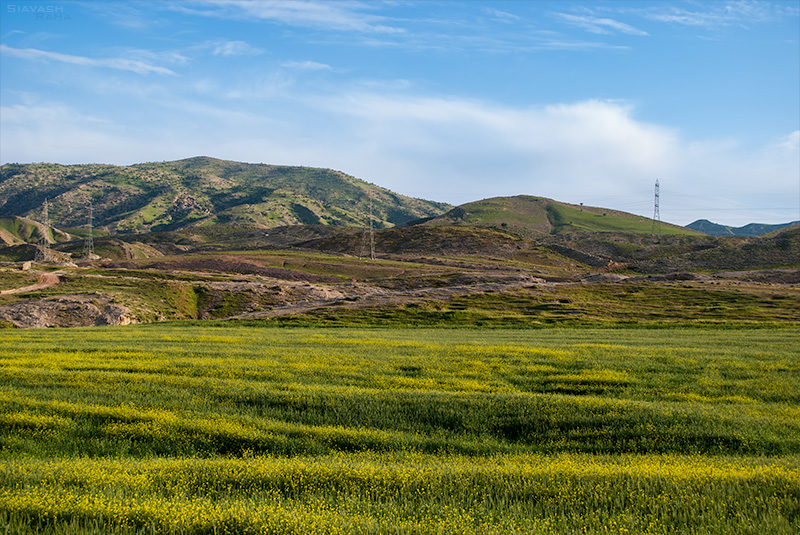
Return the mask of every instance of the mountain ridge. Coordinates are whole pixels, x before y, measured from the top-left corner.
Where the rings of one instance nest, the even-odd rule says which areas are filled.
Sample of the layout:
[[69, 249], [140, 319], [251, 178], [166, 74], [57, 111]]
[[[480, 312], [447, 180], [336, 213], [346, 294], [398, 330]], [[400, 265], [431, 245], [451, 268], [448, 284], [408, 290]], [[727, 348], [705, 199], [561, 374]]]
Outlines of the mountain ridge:
[[332, 169], [235, 162], [202, 156], [175, 161], [142, 163], [126, 166], [99, 164], [6, 164], [0, 167], [0, 216], [17, 216], [37, 219], [46, 198], [50, 203], [50, 219], [55, 226], [66, 228], [85, 226], [88, 216], [87, 202], [92, 201], [95, 224], [110, 233], [123, 233], [172, 230], [196, 226], [229, 223], [255, 224], [267, 228], [290, 224], [320, 224], [364, 226], [371, 208], [374, 226], [378, 228], [391, 227], [409, 220], [437, 215], [451, 208], [449, 204], [408, 197]]
[[[607, 208], [570, 204], [543, 197], [524, 195], [488, 198], [455, 206], [444, 203], [408, 197], [332, 169], [229, 161], [206, 156], [198, 156], [174, 161], [148, 162], [122, 166], [106, 164], [84, 164], [68, 165], [45, 163], [0, 165], [0, 217], [20, 217], [36, 223], [45, 200], [49, 200], [51, 224], [69, 234], [84, 236], [88, 213], [88, 201], [93, 203], [95, 235], [170, 231], [223, 224], [250, 225], [265, 229], [289, 225], [326, 225], [365, 228], [370, 212], [375, 229], [395, 227], [461, 225], [491, 228], [523, 237], [591, 232], [629, 232], [637, 234], [674, 235], [701, 233], [716, 236], [757, 236], [792, 225], [763, 225], [754, 223], [738, 228], [716, 224], [703, 219], [684, 227], [663, 222], [656, 224], [649, 218]], [[24, 231], [15, 235], [5, 232], [2, 239], [7, 245], [28, 241], [33, 232]], [[14, 228], [22, 228], [19, 223], [7, 224]]]
[[710, 235], [717, 236], [732, 236], [749, 237], [758, 236], [788, 227], [800, 224], [800, 220], [781, 224], [770, 224], [750, 223], [740, 227], [736, 227], [715, 223], [705, 219], [698, 219], [685, 227]]

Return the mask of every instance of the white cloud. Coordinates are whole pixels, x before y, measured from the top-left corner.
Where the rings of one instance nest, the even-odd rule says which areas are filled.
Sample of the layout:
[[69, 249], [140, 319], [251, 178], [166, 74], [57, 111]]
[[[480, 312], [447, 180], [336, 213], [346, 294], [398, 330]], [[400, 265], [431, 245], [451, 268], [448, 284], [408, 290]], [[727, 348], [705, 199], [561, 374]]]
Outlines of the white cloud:
[[175, 4], [174, 9], [198, 15], [243, 19], [249, 18], [274, 21], [295, 26], [333, 29], [343, 31], [353, 31], [373, 33], [403, 33], [403, 29], [386, 24], [387, 18], [364, 12], [372, 8], [368, 3], [352, 1], [323, 2], [307, 0], [280, 0], [262, 1], [240, 0], [210, 0], [200, 3]]
[[[82, 114], [67, 106], [55, 103], [45, 104], [4, 106], [0, 110], [0, 128], [3, 132], [2, 143], [3, 162], [12, 161], [21, 163], [46, 161], [50, 162], [79, 163], [101, 162], [103, 158], [97, 151], [88, 151], [88, 147], [94, 147], [103, 151], [114, 146], [107, 132], [114, 129], [111, 121], [94, 116]], [[90, 158], [80, 162], [75, 158]]]
[[171, 70], [166, 68], [153, 65], [143, 61], [124, 58], [92, 58], [65, 54], [29, 48], [22, 49], [9, 47], [5, 45], [0, 45], [0, 54], [3, 54], [29, 60], [36, 60], [53, 61], [84, 66], [108, 68], [135, 72], [139, 74], [145, 74], [154, 73], [168, 75], [177, 75]]
[[484, 12], [493, 17], [494, 20], [504, 23], [512, 23], [521, 20], [519, 16], [508, 12], [488, 7], [484, 7], [483, 10]]
[[331, 66], [326, 64], [312, 61], [286, 61], [282, 63], [281, 62], [281, 66], [286, 68], [298, 70], [313, 71], [328, 70], [332, 70]]
[[693, 4], [695, 9], [686, 9], [679, 7], [655, 7], [642, 9], [642, 13], [646, 18], [661, 22], [697, 27], [712, 28], [735, 26], [745, 27], [757, 22], [762, 22], [785, 16], [797, 16], [797, 10], [793, 14], [791, 8], [787, 10], [784, 5], [744, 0], [742, 1], [710, 2]]
[[[751, 222], [776, 223], [796, 219], [800, 172], [800, 131], [779, 137], [762, 147], [747, 148], [733, 140], [688, 141], [677, 131], [636, 119], [634, 108], [622, 102], [596, 100], [522, 108], [450, 97], [409, 95], [409, 89], [362, 89], [348, 94], [311, 96], [289, 92], [259, 101], [220, 101], [216, 104], [186, 99], [161, 102], [156, 109], [143, 110], [138, 126], [83, 112], [62, 105], [35, 102], [2, 108], [2, 153], [5, 161], [56, 161], [64, 163], [102, 162], [124, 164], [157, 160], [168, 160], [202, 154], [233, 160], [335, 168], [404, 194], [458, 204], [492, 196], [526, 194], [623, 209], [648, 217], [652, 215], [652, 183], [659, 178], [662, 188], [661, 219], [683, 225], [702, 217], [737, 226]], [[160, 116], [161, 122], [148, 119], [147, 113]]]
[[[699, 218], [720, 215], [724, 224], [744, 224], [758, 220], [775, 223], [797, 218], [797, 200], [800, 187], [800, 154], [796, 147], [798, 134], [794, 133], [761, 147], [747, 147], [730, 140], [691, 141], [683, 139], [679, 131], [635, 119], [635, 108], [623, 103], [593, 100], [535, 108], [513, 108], [460, 99], [420, 97], [362, 92], [317, 104], [325, 109], [319, 116], [341, 117], [331, 121], [341, 133], [334, 141], [324, 128], [305, 157], [317, 164], [342, 169], [405, 194], [447, 201], [456, 204], [491, 196], [525, 194], [545, 196], [573, 203], [611, 198], [598, 204], [651, 216], [653, 208], [652, 185], [659, 178], [669, 201], [661, 206], [663, 220], [684, 224]], [[694, 196], [695, 202], [687, 204], [680, 195]], [[296, 147], [289, 151], [303, 161]], [[760, 195], [760, 202], [750, 202]]]
[[213, 47], [212, 54], [218, 56], [223, 56], [227, 57], [236, 56], [249, 56], [262, 54], [264, 51], [245, 42], [241, 41], [223, 41], [219, 42], [213, 43]]
[[138, 30], [149, 28], [158, 23], [141, 10], [132, 5], [121, 2], [85, 2], [81, 7], [92, 10], [98, 15], [104, 19], [115, 25]]
[[581, 16], [563, 13], [557, 13], [558, 17], [570, 24], [584, 29], [590, 33], [601, 34], [609, 34], [618, 32], [630, 35], [647, 36], [648, 33], [625, 23], [609, 18], [601, 18], [590, 16]]
[[800, 157], [800, 130], [797, 130], [779, 140], [777, 144], [779, 148], [785, 151], [790, 154], [793, 154]]

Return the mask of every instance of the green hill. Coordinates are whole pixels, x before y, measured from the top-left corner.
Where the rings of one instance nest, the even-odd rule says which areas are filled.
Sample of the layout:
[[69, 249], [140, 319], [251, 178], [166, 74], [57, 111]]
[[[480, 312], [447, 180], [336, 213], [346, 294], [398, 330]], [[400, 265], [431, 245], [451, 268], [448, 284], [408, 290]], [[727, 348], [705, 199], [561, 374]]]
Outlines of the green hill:
[[206, 157], [196, 157], [178, 161], [119, 166], [92, 164], [80, 165], [40, 164], [7, 164], [0, 167], [0, 186], [4, 193], [0, 201], [0, 217], [21, 216], [38, 220], [45, 200], [50, 200], [50, 219], [59, 227], [80, 227], [87, 222], [87, 202], [92, 201], [95, 225], [111, 233], [161, 231], [228, 223], [254, 224], [264, 228], [286, 225], [309, 224], [362, 226], [366, 223], [370, 196], [375, 227], [386, 228], [415, 219], [439, 215], [452, 206], [446, 204], [405, 197], [335, 170], [233, 162]]
[[50, 243], [69, 241], [73, 238], [70, 234], [51, 227], [46, 229], [42, 224], [27, 218], [14, 216], [8, 217], [0, 217], [0, 243], [9, 246], [40, 242], [45, 235]]
[[687, 227], [713, 236], [739, 236], [748, 237], [764, 235], [787, 227], [800, 224], [800, 221], [796, 221], [782, 224], [766, 224], [752, 223], [739, 227], [718, 224], [704, 219], [701, 219], [689, 224]]
[[[651, 219], [624, 212], [602, 208], [567, 204], [541, 197], [525, 196], [492, 198], [461, 205], [443, 215], [412, 223], [427, 225], [468, 225], [501, 229], [525, 237], [532, 237], [550, 234], [580, 233], [587, 232], [614, 232], [648, 234], [653, 233], [653, 223]], [[661, 222], [659, 232], [666, 235], [697, 234], [697, 232], [686, 228]]]

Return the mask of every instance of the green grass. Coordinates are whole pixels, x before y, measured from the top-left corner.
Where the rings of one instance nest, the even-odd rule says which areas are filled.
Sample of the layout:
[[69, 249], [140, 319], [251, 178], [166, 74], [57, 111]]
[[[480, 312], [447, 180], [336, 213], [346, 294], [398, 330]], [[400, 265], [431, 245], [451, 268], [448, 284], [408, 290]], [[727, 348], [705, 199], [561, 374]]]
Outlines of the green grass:
[[[619, 212], [589, 207], [577, 207], [560, 203], [549, 203], [546, 208], [549, 220], [553, 226], [553, 234], [560, 234], [574, 232], [615, 232], [649, 234], [653, 232], [652, 220]], [[671, 235], [698, 235], [696, 231], [672, 225], [664, 224], [660, 226], [660, 233]]]
[[[512, 197], [497, 197], [465, 204], [440, 217], [433, 220], [433, 224], [444, 224], [456, 222], [482, 227], [486, 226], [504, 230], [528, 237], [549, 234], [580, 233], [622, 233], [651, 234], [653, 230], [652, 220], [624, 212], [588, 206], [576, 206], [555, 201], [546, 198], [521, 195]], [[697, 231], [665, 223], [660, 226], [661, 235], [700, 235]]]
[[566, 284], [553, 288], [534, 287], [505, 292], [486, 292], [455, 297], [448, 301], [429, 299], [425, 302], [349, 310], [318, 309], [309, 313], [273, 319], [280, 324], [341, 326], [354, 325], [414, 326], [430, 325], [456, 327], [463, 326], [515, 327], [524, 328], [564, 325], [600, 326], [605, 325], [686, 325], [706, 324], [729, 325], [798, 325], [800, 318], [800, 293], [791, 288], [778, 290], [771, 287], [747, 286], [715, 286], [707, 284], [675, 283], [617, 282], [606, 284]]
[[0, 290], [8, 290], [35, 284], [39, 279], [38, 275], [17, 269], [11, 270], [0, 269]]
[[[33, 220], [25, 219], [20, 217], [8, 216], [6, 217], [0, 217], [0, 230], [15, 238], [27, 243], [35, 243], [42, 239], [42, 231]], [[67, 240], [67, 236], [61, 231], [49, 227], [46, 232], [51, 240], [58, 242]]]
[[795, 533], [800, 523], [800, 330], [792, 328], [543, 329], [539, 330], [262, 328], [206, 323], [40, 331], [0, 331], [0, 522], [16, 533], [329, 533]]

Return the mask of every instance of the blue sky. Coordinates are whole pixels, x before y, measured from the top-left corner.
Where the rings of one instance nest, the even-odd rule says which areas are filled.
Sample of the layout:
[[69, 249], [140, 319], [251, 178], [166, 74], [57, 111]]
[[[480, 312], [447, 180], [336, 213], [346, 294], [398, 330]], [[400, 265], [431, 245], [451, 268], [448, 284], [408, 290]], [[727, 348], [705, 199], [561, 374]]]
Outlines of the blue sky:
[[0, 1], [0, 161], [128, 164], [205, 155], [231, 160], [334, 168], [406, 195], [459, 204], [493, 196], [527, 194], [653, 215], [654, 180], [659, 179], [661, 220], [685, 225], [701, 217], [724, 224], [777, 223], [800, 219], [800, 0], [756, 1], [531, 1], [223, 0], [193, 1]]

